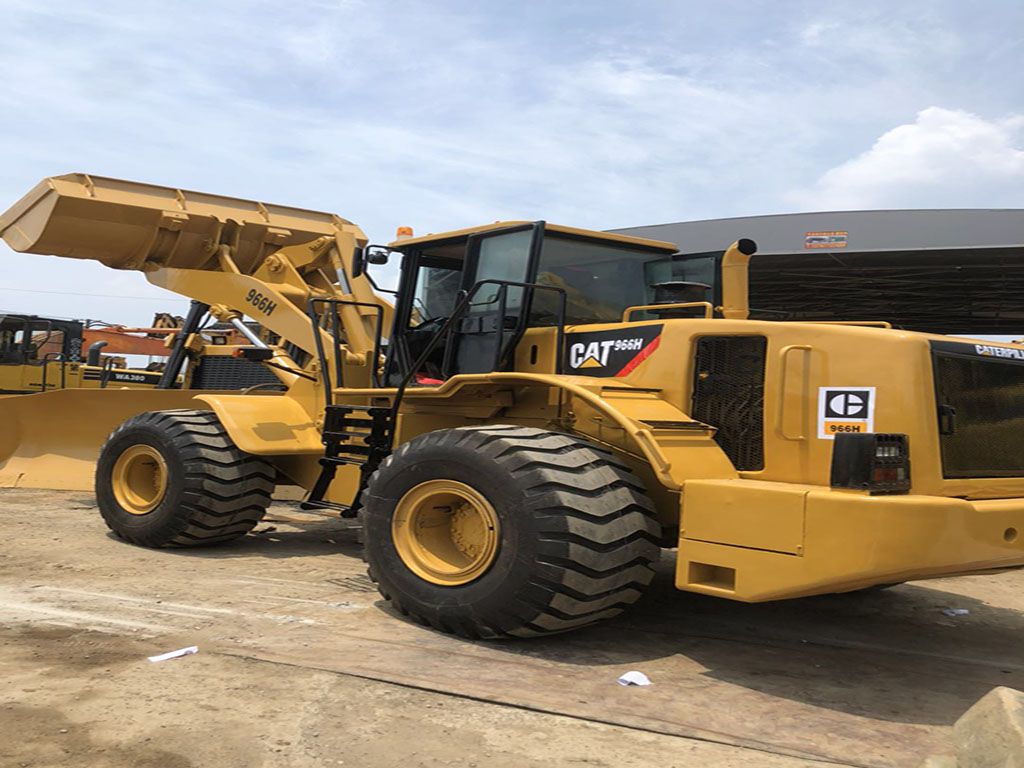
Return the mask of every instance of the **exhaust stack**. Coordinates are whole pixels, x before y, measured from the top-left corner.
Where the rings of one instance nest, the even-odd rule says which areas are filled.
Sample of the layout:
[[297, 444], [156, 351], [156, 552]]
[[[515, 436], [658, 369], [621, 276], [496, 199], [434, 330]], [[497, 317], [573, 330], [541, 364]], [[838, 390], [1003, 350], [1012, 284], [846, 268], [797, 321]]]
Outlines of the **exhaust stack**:
[[721, 264], [721, 278], [722, 306], [718, 308], [725, 319], [749, 319], [749, 290], [748, 267], [750, 259], [757, 251], [757, 244], [752, 239], [742, 238], [732, 244], [724, 253]]

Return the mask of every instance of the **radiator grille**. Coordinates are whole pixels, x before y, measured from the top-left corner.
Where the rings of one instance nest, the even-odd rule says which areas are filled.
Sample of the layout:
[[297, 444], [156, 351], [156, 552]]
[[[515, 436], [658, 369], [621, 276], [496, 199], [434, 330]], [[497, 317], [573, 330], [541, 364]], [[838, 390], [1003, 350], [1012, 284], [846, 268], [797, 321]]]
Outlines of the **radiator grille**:
[[940, 441], [944, 477], [949, 478], [1024, 476], [1024, 363], [976, 356], [935, 353], [935, 375], [939, 409]]
[[693, 391], [692, 414], [694, 418], [717, 428], [715, 439], [737, 469], [749, 471], [764, 469], [763, 425], [764, 378], [767, 342], [764, 336], [706, 336], [698, 340], [696, 354]]
[[261, 384], [280, 384], [280, 380], [265, 366], [258, 362], [220, 355], [200, 357], [193, 374], [191, 384], [191, 389], [216, 390], [235, 390]]

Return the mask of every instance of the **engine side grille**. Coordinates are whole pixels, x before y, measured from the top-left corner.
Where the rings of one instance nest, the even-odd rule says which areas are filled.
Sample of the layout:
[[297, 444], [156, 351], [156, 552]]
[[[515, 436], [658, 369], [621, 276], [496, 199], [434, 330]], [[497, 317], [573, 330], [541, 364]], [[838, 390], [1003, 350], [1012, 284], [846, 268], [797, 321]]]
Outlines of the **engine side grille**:
[[[1024, 476], [1024, 362], [977, 355], [955, 354], [938, 351], [939, 343], [933, 343], [936, 387], [939, 406], [940, 443], [944, 478], [961, 478]], [[942, 347], [953, 348], [953, 343], [941, 343]]]
[[692, 415], [697, 420], [715, 426], [718, 430], [715, 439], [737, 469], [749, 471], [764, 469], [763, 411], [765, 366], [767, 342], [764, 336], [704, 336], [697, 343], [693, 388]]
[[193, 374], [190, 388], [208, 390], [235, 390], [261, 384], [280, 384], [280, 380], [265, 366], [258, 362], [222, 355], [212, 355], [200, 357]]

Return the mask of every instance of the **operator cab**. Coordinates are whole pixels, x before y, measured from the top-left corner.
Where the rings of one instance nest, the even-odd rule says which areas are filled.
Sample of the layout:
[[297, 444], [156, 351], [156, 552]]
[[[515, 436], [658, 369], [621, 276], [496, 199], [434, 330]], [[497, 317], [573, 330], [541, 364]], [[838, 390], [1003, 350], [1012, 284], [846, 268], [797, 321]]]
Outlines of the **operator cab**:
[[75, 362], [80, 361], [82, 342], [82, 324], [75, 321], [67, 321], [20, 314], [0, 314], [0, 365], [37, 365], [56, 360]]
[[[535, 222], [499, 222], [491, 225], [396, 241], [388, 247], [403, 254], [401, 274], [384, 380], [391, 386], [401, 381], [422, 357], [413, 381], [422, 384], [436, 384], [457, 373], [481, 373], [504, 370], [518, 341], [527, 328], [621, 322], [625, 308], [653, 303], [656, 285], [673, 279], [673, 257], [679, 249], [671, 243]], [[460, 316], [448, 324], [455, 312]], [[448, 325], [448, 331], [434, 339]]]

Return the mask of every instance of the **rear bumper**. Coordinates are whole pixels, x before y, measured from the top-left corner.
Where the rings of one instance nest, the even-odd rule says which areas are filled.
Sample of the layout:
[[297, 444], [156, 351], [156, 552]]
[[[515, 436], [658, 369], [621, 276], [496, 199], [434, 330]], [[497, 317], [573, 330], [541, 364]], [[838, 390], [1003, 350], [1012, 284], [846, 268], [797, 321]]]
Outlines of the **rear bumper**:
[[700, 481], [686, 484], [676, 576], [676, 587], [750, 602], [852, 590], [879, 584], [1024, 566], [1024, 498], [976, 501], [930, 496], [871, 496], [827, 490], [817, 487], [743, 480], [739, 481]]

